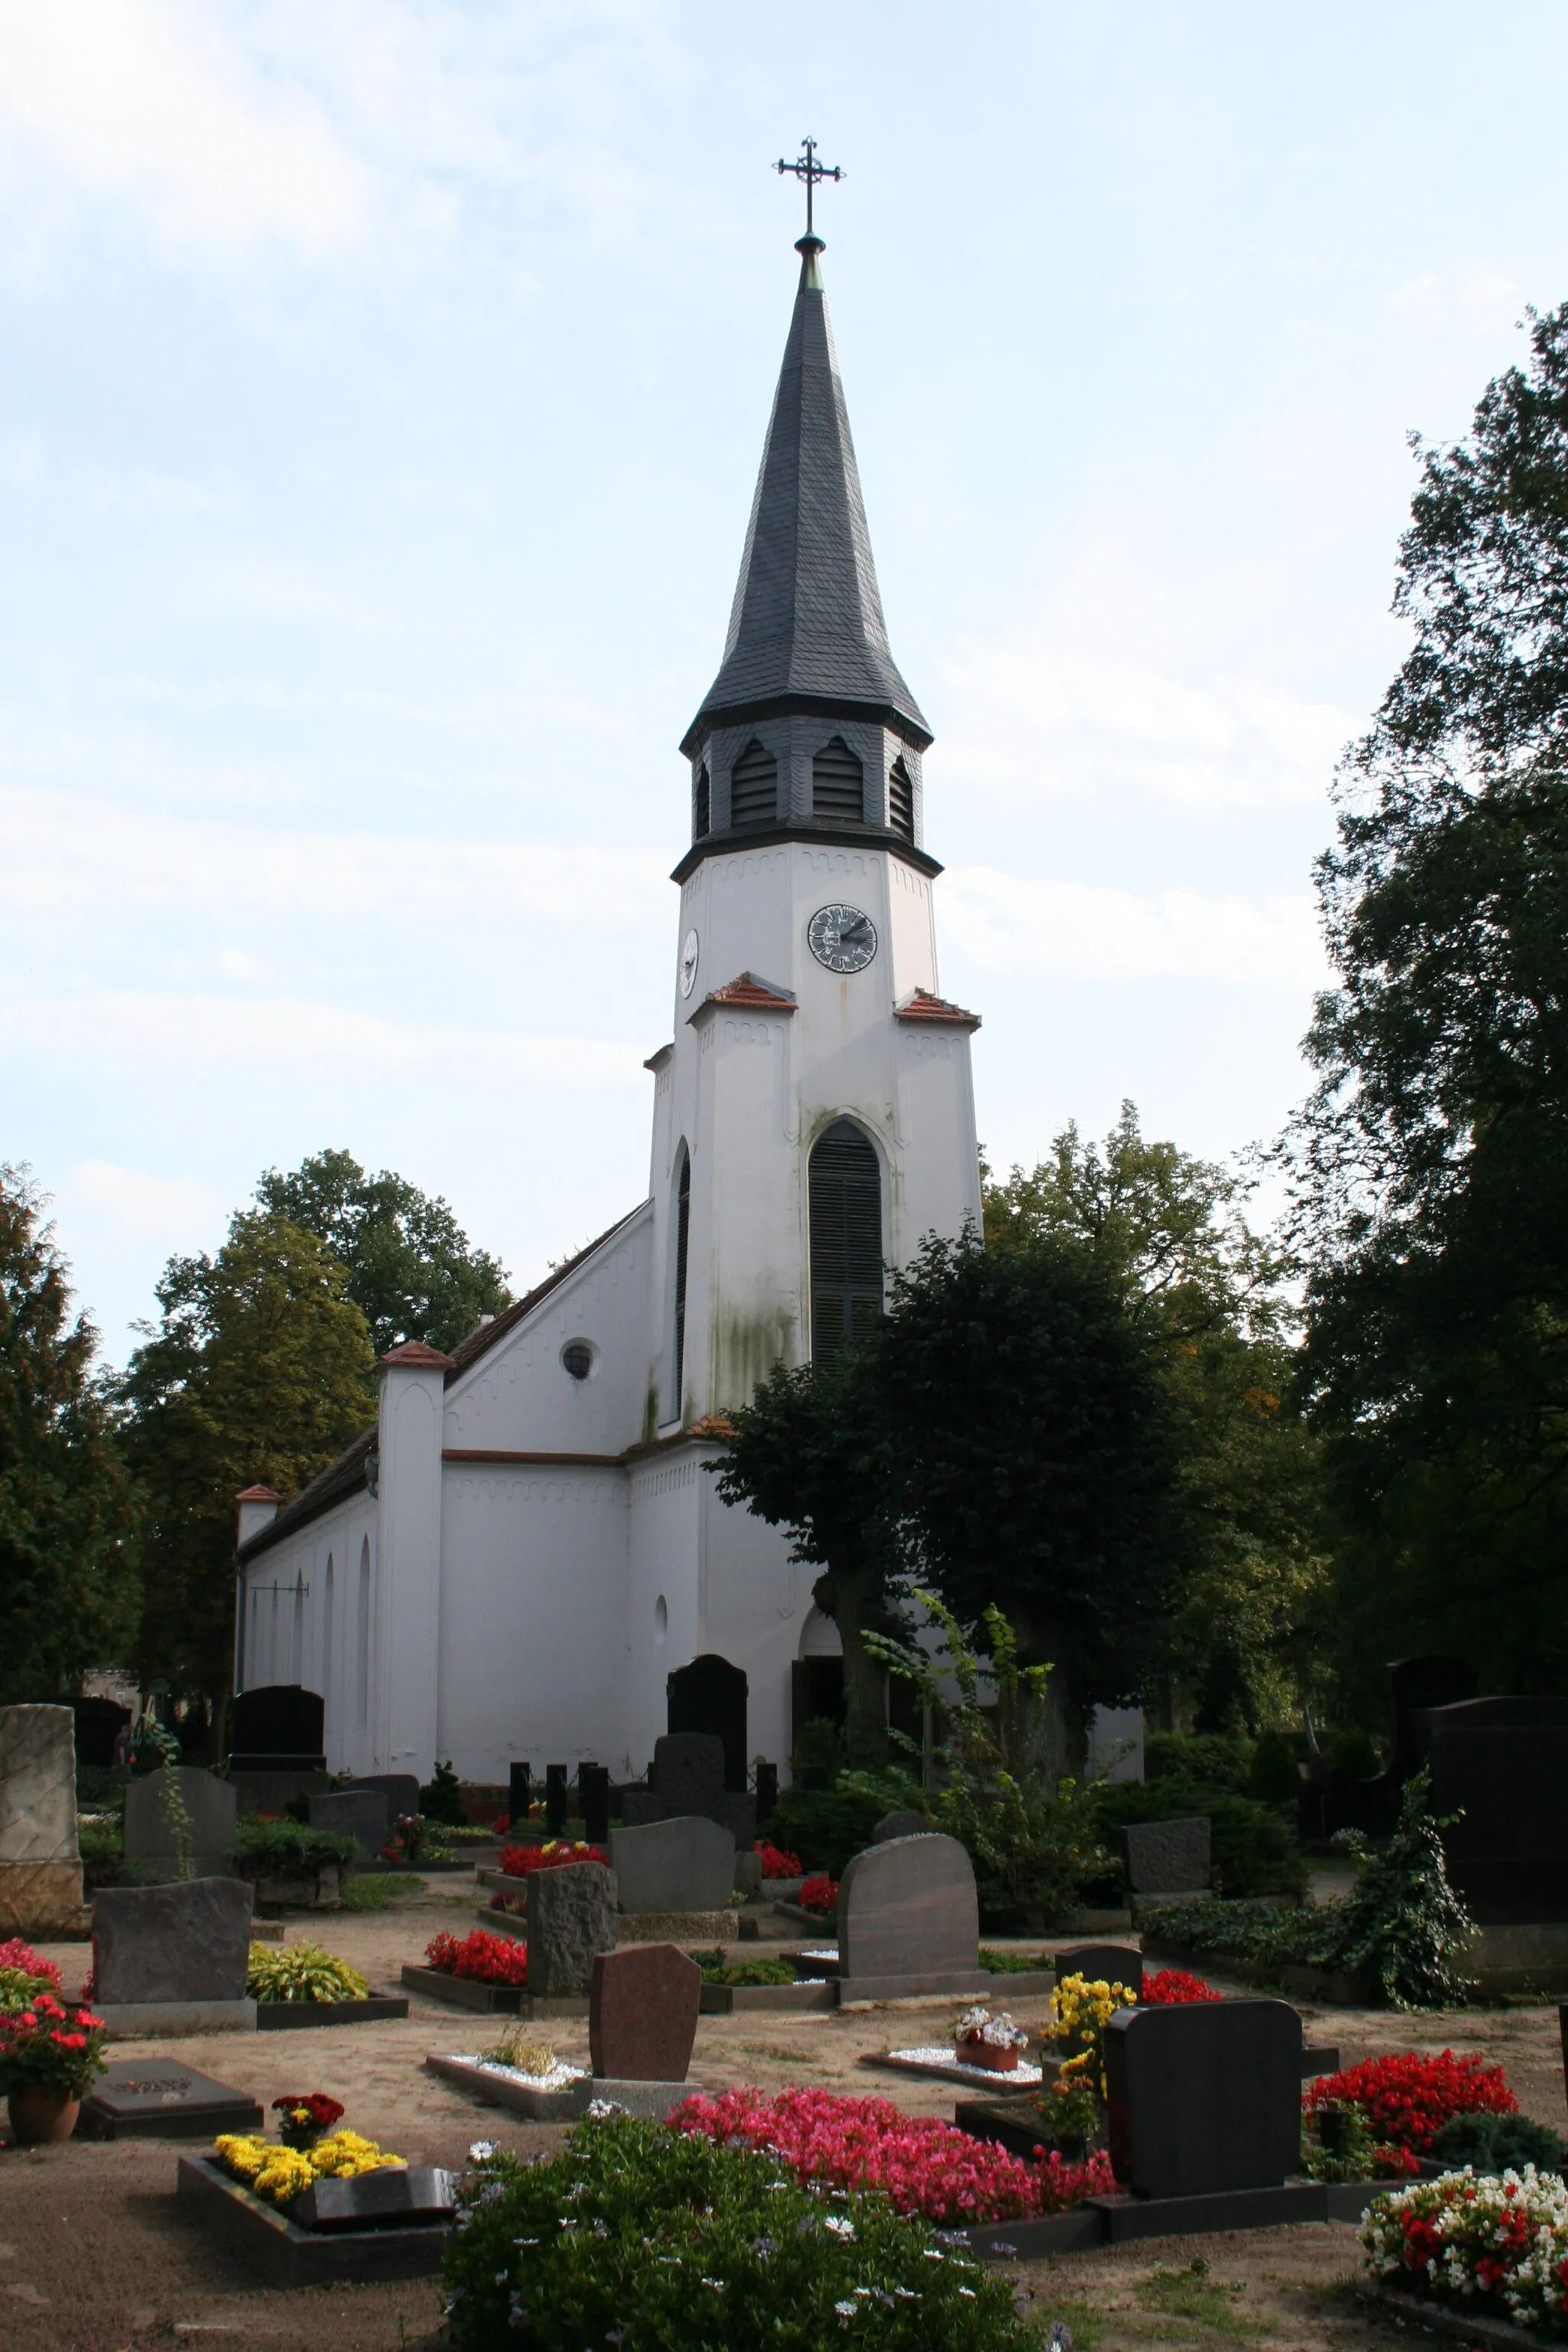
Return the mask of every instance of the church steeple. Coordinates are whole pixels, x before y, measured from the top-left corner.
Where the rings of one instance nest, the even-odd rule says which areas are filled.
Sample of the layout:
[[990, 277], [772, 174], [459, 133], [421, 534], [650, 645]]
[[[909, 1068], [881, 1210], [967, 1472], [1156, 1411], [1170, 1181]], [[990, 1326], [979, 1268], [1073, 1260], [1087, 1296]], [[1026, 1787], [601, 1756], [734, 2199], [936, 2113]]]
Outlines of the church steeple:
[[[735, 732], [770, 719], [822, 718], [887, 731], [889, 754], [881, 784], [868, 793], [861, 822], [886, 830], [891, 812], [885, 772], [902, 749], [906, 762], [891, 795], [902, 803], [931, 731], [890, 652], [819, 264], [824, 241], [810, 232], [798, 241], [801, 272], [720, 669], [681, 746], [698, 764], [712, 740], [718, 770], [742, 751]], [[810, 787], [792, 795], [787, 781], [772, 821], [784, 826], [811, 818]], [[695, 781], [696, 836], [708, 833], [702, 764]], [[725, 833], [724, 812], [715, 804], [712, 830]], [[912, 841], [914, 827], [894, 818], [892, 828]]]

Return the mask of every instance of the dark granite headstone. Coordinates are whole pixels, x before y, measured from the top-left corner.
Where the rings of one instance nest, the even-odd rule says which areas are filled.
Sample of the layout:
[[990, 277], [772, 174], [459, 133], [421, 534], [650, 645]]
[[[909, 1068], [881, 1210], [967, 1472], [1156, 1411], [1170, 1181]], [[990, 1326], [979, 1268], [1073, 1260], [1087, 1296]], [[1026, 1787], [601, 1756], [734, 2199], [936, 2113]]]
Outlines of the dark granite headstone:
[[1302, 2024], [1297, 2011], [1282, 2000], [1238, 2000], [1221, 2002], [1121, 2010], [1110, 2018], [1105, 2034], [1110, 2154], [1118, 2182], [1141, 2197], [1170, 2198], [1280, 2185], [1300, 2166]]
[[978, 1906], [973, 1865], [962, 1843], [949, 1836], [924, 1833], [876, 1845], [852, 1857], [841, 1878], [837, 1918], [840, 1978], [884, 1979], [916, 1973], [973, 1972], [978, 1965]]
[[607, 1768], [594, 1764], [584, 1764], [579, 1770], [578, 1781], [584, 1838], [587, 1843], [606, 1845], [609, 1835], [610, 1804], [610, 1775]]
[[600, 1955], [594, 1959], [590, 2000], [590, 2043], [592, 2073], [597, 2076], [670, 2083], [684, 2082], [689, 2066], [700, 2004], [701, 1976], [698, 1965], [673, 1944], [648, 1944]]
[[1129, 1885], [1133, 1894], [1151, 1896], [1198, 1893], [1209, 1886], [1211, 1824], [1207, 1815], [1129, 1825], [1123, 1831], [1127, 1853]]
[[667, 1682], [668, 1732], [671, 1734], [710, 1733], [721, 1739], [723, 1754], [722, 1790], [736, 1793], [747, 1790], [747, 1714], [748, 1683], [745, 1672], [716, 1654], [706, 1654], [668, 1675]]
[[778, 1769], [776, 1764], [759, 1758], [755, 1767], [755, 1797], [758, 1824], [766, 1822], [776, 1810], [778, 1802]]
[[123, 1853], [137, 1880], [172, 1879], [179, 1866], [167, 1805], [171, 1769], [177, 1776], [180, 1794], [189, 1822], [189, 1851], [196, 1877], [226, 1875], [236, 1845], [237, 1795], [229, 1782], [196, 1767], [165, 1767], [132, 1780], [125, 1790], [122, 1836]]
[[527, 1881], [528, 1994], [553, 1998], [586, 1995], [590, 1990], [594, 1958], [616, 1948], [616, 1879], [613, 1870], [594, 1862], [532, 1872]]
[[263, 2110], [255, 2099], [167, 2057], [112, 2061], [83, 2103], [78, 2130], [87, 2138], [159, 2137], [211, 2137], [220, 2133], [260, 2133], [264, 2125]]
[[717, 1735], [707, 1733], [666, 1734], [657, 1741], [654, 1771], [654, 1790], [668, 1817], [701, 1813], [713, 1820], [721, 1817], [725, 1795], [723, 1748]]
[[1444, 1654], [1422, 1654], [1391, 1662], [1387, 1669], [1387, 1684], [1393, 1716], [1393, 1748], [1387, 1778], [1399, 1787], [1428, 1760], [1429, 1742], [1426, 1711], [1471, 1700], [1479, 1695], [1479, 1679], [1473, 1665]]
[[343, 1793], [364, 1791], [379, 1792], [386, 1799], [388, 1834], [401, 1817], [417, 1817], [420, 1811], [419, 1783], [416, 1774], [388, 1774], [361, 1775], [349, 1781]]
[[361, 1863], [379, 1858], [388, 1841], [388, 1804], [385, 1795], [378, 1790], [343, 1790], [310, 1797], [309, 1801], [310, 1827], [335, 1835], [353, 1837], [358, 1843]]
[[735, 1842], [730, 1831], [703, 1816], [686, 1816], [647, 1824], [618, 1827], [610, 1833], [609, 1848], [622, 1906], [627, 1913], [650, 1914], [724, 1910], [734, 1882]]
[[101, 1888], [94, 1894], [92, 1942], [96, 2000], [110, 2005], [245, 2000], [253, 1904], [253, 1888], [236, 1878], [205, 1878], [159, 1886]]
[[545, 1822], [548, 1836], [558, 1839], [563, 1832], [567, 1818], [567, 1793], [568, 1784], [567, 1767], [559, 1764], [546, 1766]]
[[1089, 1982], [1121, 1983], [1136, 1996], [1141, 1996], [1143, 1972], [1142, 1954], [1137, 1948], [1115, 1943], [1084, 1943], [1058, 1948], [1055, 1963], [1058, 1980], [1072, 1975], [1081, 1976]]
[[1543, 1696], [1485, 1697], [1431, 1710], [1426, 1719], [1430, 1737], [1432, 1811], [1438, 1816], [1460, 1815], [1442, 1834], [1450, 1882], [1477, 1921], [1483, 1926], [1559, 1922], [1568, 1918], [1568, 1811], [1549, 1793], [1568, 1782], [1568, 1698]]
[[232, 1701], [229, 1724], [231, 1770], [324, 1769], [324, 1703], [321, 1695], [296, 1685], [261, 1686], [237, 1695]]
[[445, 2168], [429, 2167], [386, 2167], [353, 2178], [321, 2178], [289, 2207], [289, 2219], [299, 2226], [310, 2231], [363, 2230], [449, 2222], [455, 2211], [458, 2174]]
[[875, 1824], [872, 1832], [872, 1843], [882, 1843], [895, 1838], [923, 1834], [930, 1826], [924, 1816], [911, 1809], [893, 1811], [882, 1816]]
[[531, 1768], [528, 1762], [511, 1761], [509, 1769], [509, 1822], [514, 1828], [520, 1828], [527, 1824], [531, 1801]]

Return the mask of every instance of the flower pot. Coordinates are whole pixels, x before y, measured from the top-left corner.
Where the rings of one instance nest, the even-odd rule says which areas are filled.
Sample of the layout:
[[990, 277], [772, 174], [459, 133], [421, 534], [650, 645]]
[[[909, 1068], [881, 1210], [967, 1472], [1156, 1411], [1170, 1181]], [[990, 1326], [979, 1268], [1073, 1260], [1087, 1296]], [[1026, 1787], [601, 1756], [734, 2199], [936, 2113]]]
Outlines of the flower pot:
[[74, 2134], [81, 2101], [54, 2085], [39, 2083], [23, 2084], [7, 2095], [7, 2109], [12, 2137], [19, 2146], [65, 2142]]
[[1018, 2067], [1020, 2053], [1016, 2044], [996, 2045], [977, 2038], [960, 2041], [955, 2045], [956, 2054], [962, 2063], [996, 2073], [1015, 2071]]

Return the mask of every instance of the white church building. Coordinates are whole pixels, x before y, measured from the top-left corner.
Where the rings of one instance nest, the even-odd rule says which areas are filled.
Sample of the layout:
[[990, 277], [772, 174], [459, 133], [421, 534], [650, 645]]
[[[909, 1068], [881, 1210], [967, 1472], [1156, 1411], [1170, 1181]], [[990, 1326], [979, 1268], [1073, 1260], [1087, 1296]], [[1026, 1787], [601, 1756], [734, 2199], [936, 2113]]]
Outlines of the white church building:
[[940, 994], [932, 889], [941, 868], [924, 846], [926, 722], [890, 654], [819, 268], [822, 241], [808, 234], [721, 667], [680, 747], [690, 766], [690, 839], [677, 865], [668, 1040], [649, 1055], [654, 1103], [648, 1195], [602, 1237], [447, 1355], [411, 1342], [384, 1359], [376, 1423], [292, 1502], [255, 1488], [240, 1498], [235, 1687], [300, 1682], [324, 1696], [327, 1760], [332, 1770], [429, 1772], [439, 1757], [468, 1781], [504, 1782], [511, 1761], [596, 1761], [622, 1779], [640, 1773], [666, 1727], [666, 1676], [701, 1654], [719, 1654], [748, 1676], [748, 1754], [786, 1762], [807, 1661], [837, 1652], [837, 1631], [812, 1604], [816, 1569], [790, 1561], [785, 1536], [716, 1496], [712, 1421], [747, 1399], [773, 1365], [825, 1357], [881, 1305], [886, 1277], [931, 1233], [951, 1237], [981, 1211], [969, 1037], [979, 1022]]

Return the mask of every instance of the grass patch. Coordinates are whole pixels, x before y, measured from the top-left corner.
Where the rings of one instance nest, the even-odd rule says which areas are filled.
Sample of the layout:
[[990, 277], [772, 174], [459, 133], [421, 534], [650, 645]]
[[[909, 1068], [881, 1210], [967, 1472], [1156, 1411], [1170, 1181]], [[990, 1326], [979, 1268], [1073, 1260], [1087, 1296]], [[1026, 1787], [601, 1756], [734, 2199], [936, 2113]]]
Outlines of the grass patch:
[[416, 1900], [426, 1891], [425, 1881], [414, 1874], [373, 1873], [353, 1875], [342, 1884], [341, 1891], [341, 1908], [348, 1912], [371, 1912], [390, 1909], [395, 1900]]
[[1244, 2291], [1240, 2285], [1226, 2287], [1213, 2279], [1206, 2260], [1198, 2256], [1184, 2270], [1157, 2269], [1134, 2289], [1140, 2305], [1153, 2315], [1191, 2322], [1197, 2326], [1237, 2341], [1253, 2338], [1263, 2332], [1261, 2322], [1245, 2316], [1234, 2307], [1236, 2298]]
[[1038, 2323], [1042, 2330], [1048, 2332], [1053, 2323], [1060, 2322], [1070, 2335], [1074, 2352], [1097, 2352], [1104, 2337], [1110, 2315], [1098, 2305], [1079, 2301], [1061, 2301], [1052, 2297], [1038, 2297], [1031, 2301], [1030, 2316]]

